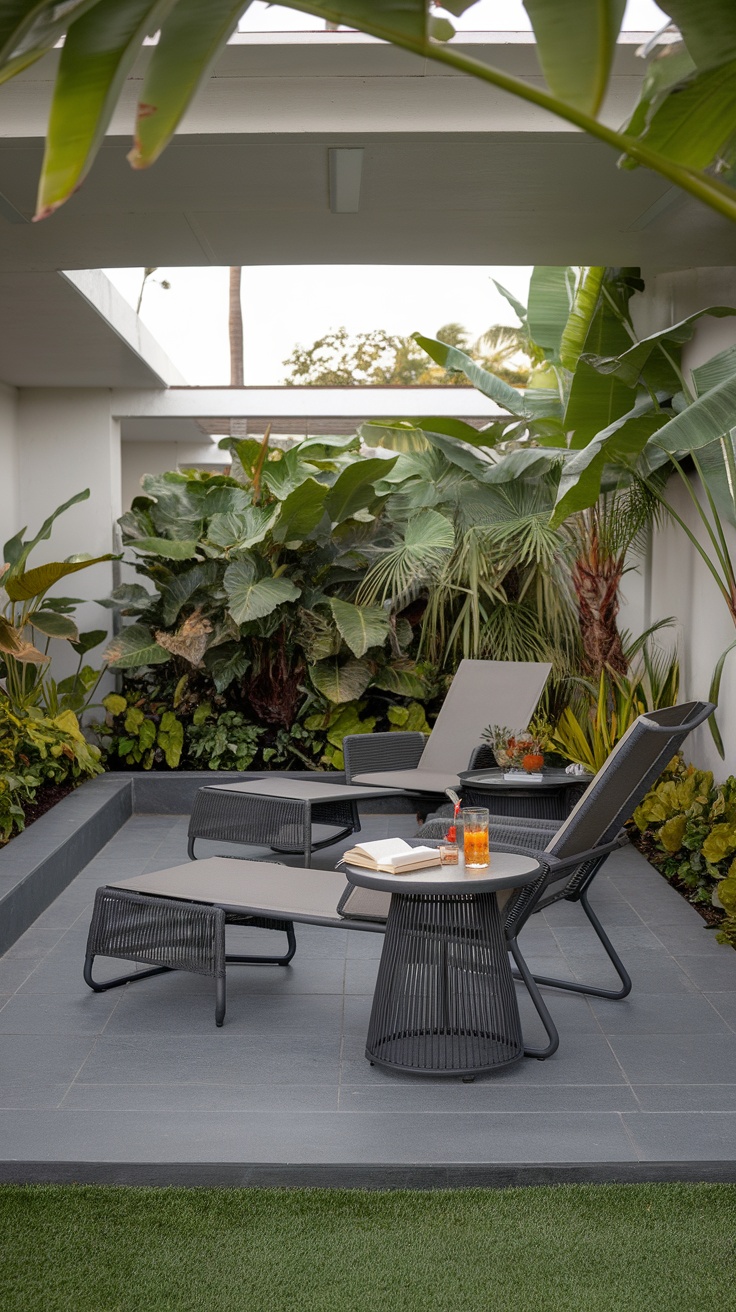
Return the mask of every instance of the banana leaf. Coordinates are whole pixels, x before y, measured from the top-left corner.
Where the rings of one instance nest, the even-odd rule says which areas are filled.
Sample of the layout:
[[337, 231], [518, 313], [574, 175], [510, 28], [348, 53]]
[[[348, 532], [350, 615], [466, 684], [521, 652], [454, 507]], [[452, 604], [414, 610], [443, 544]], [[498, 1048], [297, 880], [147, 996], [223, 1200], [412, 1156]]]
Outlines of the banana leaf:
[[29, 66], [51, 49], [72, 23], [88, 10], [95, 6], [100, 0], [70, 0], [64, 5], [55, 0], [7, 0], [0, 7], [0, 83], [8, 80]]
[[736, 9], [731, 0], [664, 0], [660, 6], [670, 17], [680, 30], [690, 54], [699, 67], [709, 67], [736, 56]]
[[512, 414], [525, 418], [528, 414], [522, 395], [502, 380], [477, 364], [463, 351], [438, 340], [425, 337], [419, 333], [413, 333], [413, 338], [427, 353], [433, 360], [447, 370], [462, 372], [477, 390]]
[[[670, 89], [654, 108], [639, 137], [645, 145], [688, 169], [706, 169], [730, 140], [736, 128], [736, 57], [728, 62], [701, 72], [696, 69]], [[629, 169], [639, 167], [638, 162], [627, 156], [620, 161], [621, 167]]]
[[523, 0], [536, 36], [538, 57], [549, 86], [556, 96], [590, 114], [597, 115], [606, 92], [627, 0], [590, 0], [583, 4], [576, 0]]
[[138, 106], [133, 148], [127, 157], [134, 168], [147, 168], [156, 160], [169, 142], [198, 88], [207, 77], [242, 15], [249, 7], [250, 0], [178, 0], [163, 25], [158, 43], [148, 65]]
[[681, 453], [697, 451], [723, 436], [736, 426], [736, 377], [732, 376], [698, 398], [684, 410], [668, 421], [651, 440], [651, 444], [666, 452]]
[[37, 200], [37, 217], [42, 218], [54, 212], [81, 183], [88, 172], [104, 137], [125, 80], [139, 52], [143, 38], [157, 30], [177, 0], [99, 0], [93, 9], [73, 23], [69, 30], [61, 53], [47, 129], [46, 144]]
[[651, 398], [646, 397], [624, 416], [618, 419], [590, 441], [588, 445], [566, 462], [560, 480], [552, 522], [555, 527], [576, 512], [595, 505], [601, 492], [601, 482], [606, 466], [614, 462], [619, 465], [633, 465], [649, 440], [667, 425], [668, 417], [657, 408]]
[[553, 359], [559, 358], [561, 340], [572, 309], [574, 292], [574, 275], [572, 269], [562, 266], [548, 266], [536, 265], [533, 270], [530, 282], [528, 309], [528, 328], [531, 339]]

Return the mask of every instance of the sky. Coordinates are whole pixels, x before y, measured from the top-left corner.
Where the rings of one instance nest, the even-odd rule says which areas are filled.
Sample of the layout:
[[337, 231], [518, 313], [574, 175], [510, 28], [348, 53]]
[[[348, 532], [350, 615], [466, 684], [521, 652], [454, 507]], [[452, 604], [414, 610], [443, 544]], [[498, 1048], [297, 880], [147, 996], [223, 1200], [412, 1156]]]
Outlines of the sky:
[[[344, 326], [351, 334], [381, 328], [397, 336], [419, 331], [431, 336], [445, 323], [460, 322], [476, 337], [493, 323], [518, 323], [516, 316], [492, 284], [494, 277], [525, 304], [531, 267], [416, 266], [263, 266], [242, 268], [242, 300], [244, 327], [244, 375], [246, 385], [279, 385], [286, 379], [283, 362], [297, 344], [308, 346], [329, 331]], [[147, 281], [140, 316], [188, 382], [201, 385], [229, 384], [228, 305], [229, 272], [227, 268], [161, 268]], [[143, 274], [142, 269], [106, 269], [107, 275], [133, 307], [137, 302]], [[170, 290], [164, 290], [160, 281], [169, 281]]]
[[[345, 326], [351, 334], [381, 328], [397, 336], [419, 331], [432, 336], [445, 322], [460, 322], [476, 337], [493, 323], [517, 323], [514, 313], [492, 285], [494, 277], [525, 304], [531, 268], [519, 266], [501, 268], [458, 266], [331, 266], [244, 267], [242, 277], [245, 373], [246, 385], [279, 385], [287, 373], [283, 362], [297, 344], [307, 347], [329, 331]], [[226, 268], [160, 268], [147, 284], [140, 315], [188, 382], [203, 385], [229, 384], [228, 311], [228, 272]], [[528, 29], [530, 25], [521, 0], [480, 0], [461, 17], [453, 20], [460, 30], [512, 31]], [[323, 25], [311, 16], [256, 0], [240, 22], [241, 32], [319, 30]], [[623, 30], [655, 31], [666, 19], [652, 0], [628, 0]], [[107, 276], [135, 308], [142, 283], [143, 269], [106, 269]], [[169, 281], [169, 291], [160, 285]]]

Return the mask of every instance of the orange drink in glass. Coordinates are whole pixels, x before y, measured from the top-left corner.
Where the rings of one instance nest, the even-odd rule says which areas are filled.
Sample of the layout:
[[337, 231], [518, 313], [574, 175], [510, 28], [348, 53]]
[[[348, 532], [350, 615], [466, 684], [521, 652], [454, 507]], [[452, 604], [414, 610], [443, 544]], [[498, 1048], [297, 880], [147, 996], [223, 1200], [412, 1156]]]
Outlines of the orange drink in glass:
[[481, 868], [489, 866], [489, 810], [485, 808], [464, 808], [461, 813], [463, 828], [464, 854], [466, 868]]

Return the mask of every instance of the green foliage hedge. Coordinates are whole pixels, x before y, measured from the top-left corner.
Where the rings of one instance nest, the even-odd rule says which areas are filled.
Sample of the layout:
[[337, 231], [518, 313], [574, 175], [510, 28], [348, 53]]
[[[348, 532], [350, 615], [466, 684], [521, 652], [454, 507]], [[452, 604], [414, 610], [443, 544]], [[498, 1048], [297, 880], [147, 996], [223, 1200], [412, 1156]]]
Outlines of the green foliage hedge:
[[0, 697], [0, 847], [25, 827], [25, 807], [34, 802], [43, 785], [78, 782], [102, 772], [100, 748], [88, 743], [81, 731], [75, 714], [69, 709], [56, 716], [45, 715], [37, 708], [32, 708], [24, 714], [14, 714], [5, 700]]

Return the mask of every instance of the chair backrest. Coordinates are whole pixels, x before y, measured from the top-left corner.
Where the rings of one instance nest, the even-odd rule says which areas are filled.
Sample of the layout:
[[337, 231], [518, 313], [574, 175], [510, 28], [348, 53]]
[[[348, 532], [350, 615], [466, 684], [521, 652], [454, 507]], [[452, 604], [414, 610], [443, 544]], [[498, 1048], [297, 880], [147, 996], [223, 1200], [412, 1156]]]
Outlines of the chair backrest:
[[490, 661], [464, 659], [460, 663], [421, 757], [418, 768], [434, 772], [459, 772], [467, 769], [472, 751], [479, 743], [482, 730], [492, 724], [506, 725], [514, 731], [526, 728], [533, 715], [551, 669], [550, 663]]
[[715, 707], [708, 703], [694, 701], [640, 715], [629, 728], [547, 846], [546, 851], [559, 858], [567, 858], [613, 841], [640, 802], [692, 730], [707, 719]]

